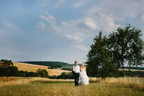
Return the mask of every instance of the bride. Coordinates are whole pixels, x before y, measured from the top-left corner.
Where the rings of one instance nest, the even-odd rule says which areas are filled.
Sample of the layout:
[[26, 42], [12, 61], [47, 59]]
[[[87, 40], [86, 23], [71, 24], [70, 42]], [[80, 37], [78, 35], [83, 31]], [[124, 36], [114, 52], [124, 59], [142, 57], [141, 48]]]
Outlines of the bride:
[[84, 63], [82, 63], [82, 68], [81, 66], [80, 71], [79, 82], [78, 80], [79, 85], [85, 85], [89, 84], [89, 79], [86, 73], [86, 68]]

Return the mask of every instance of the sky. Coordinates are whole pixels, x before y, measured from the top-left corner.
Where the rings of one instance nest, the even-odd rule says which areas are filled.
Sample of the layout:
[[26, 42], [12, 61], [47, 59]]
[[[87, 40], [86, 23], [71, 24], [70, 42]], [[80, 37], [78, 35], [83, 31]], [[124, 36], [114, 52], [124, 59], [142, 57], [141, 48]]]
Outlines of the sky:
[[104, 35], [108, 35], [112, 32], [116, 31], [117, 27], [125, 27], [127, 23], [141, 30], [144, 35], [144, 0], [0, 0], [0, 59], [6, 59], [14, 61], [57, 61], [66, 62], [72, 64], [75, 60], [79, 63], [85, 62], [87, 58], [87, 55], [93, 42], [93, 38], [98, 35], [101, 30]]

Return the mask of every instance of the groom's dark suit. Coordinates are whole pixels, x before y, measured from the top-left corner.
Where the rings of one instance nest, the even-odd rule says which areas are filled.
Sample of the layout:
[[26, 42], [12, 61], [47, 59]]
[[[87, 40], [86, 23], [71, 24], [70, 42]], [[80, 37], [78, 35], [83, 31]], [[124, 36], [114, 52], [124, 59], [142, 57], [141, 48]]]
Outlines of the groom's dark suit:
[[73, 70], [72, 71], [74, 76], [75, 82], [75, 86], [78, 86], [79, 76], [80, 68], [78, 64], [77, 66], [73, 66]]

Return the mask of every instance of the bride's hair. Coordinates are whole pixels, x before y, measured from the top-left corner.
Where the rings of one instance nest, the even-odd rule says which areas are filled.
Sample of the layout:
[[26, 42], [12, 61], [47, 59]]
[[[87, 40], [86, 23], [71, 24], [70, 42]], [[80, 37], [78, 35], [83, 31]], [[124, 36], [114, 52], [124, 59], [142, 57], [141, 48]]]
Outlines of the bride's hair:
[[85, 68], [85, 65], [86, 64], [82, 63], [84, 66]]

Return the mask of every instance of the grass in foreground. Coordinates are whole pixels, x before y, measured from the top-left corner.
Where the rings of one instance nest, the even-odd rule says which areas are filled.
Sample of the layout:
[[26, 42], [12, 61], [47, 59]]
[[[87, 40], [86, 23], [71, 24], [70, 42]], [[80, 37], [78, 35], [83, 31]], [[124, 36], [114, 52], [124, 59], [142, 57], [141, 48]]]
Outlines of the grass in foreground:
[[29, 84], [21, 85], [6, 86], [0, 87], [0, 96], [144, 96], [144, 91], [137, 90], [129, 87], [124, 86], [119, 84], [109, 83], [100, 82], [94, 83], [90, 83], [89, 85], [83, 86], [79, 86], [75, 87], [73, 82], [71, 81], [36, 81]]

